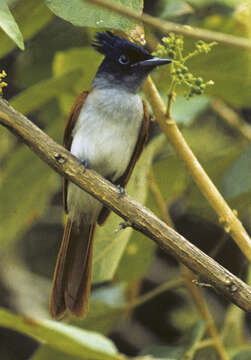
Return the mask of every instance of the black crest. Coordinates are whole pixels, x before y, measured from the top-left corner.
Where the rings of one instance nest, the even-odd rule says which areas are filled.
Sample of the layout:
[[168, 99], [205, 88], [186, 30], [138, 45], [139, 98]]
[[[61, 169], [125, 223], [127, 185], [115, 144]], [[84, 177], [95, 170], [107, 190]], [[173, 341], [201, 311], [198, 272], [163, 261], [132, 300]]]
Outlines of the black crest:
[[132, 52], [137, 53], [142, 56], [140, 57], [147, 57], [145, 58], [151, 57], [150, 53], [145, 49], [144, 48], [137, 45], [124, 38], [116, 36], [111, 32], [109, 31], [105, 31], [107, 32], [100, 32], [96, 33], [95, 38], [95, 40], [92, 45], [96, 50], [106, 56], [113, 55], [118, 52]]
[[113, 34], [112, 32], [108, 31], [106, 32], [100, 32], [96, 33], [95, 38], [95, 40], [92, 45], [97, 51], [105, 55], [109, 52], [112, 52], [115, 47], [117, 47], [117, 45], [120, 41], [120, 38], [114, 35]]

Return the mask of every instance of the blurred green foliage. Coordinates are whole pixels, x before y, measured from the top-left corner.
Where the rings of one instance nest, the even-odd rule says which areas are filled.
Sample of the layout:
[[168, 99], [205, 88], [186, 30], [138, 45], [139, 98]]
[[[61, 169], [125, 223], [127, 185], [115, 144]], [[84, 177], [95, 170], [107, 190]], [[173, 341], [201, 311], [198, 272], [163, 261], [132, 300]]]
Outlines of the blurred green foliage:
[[[140, 25], [121, 16], [81, 0], [68, 1], [50, 0], [14, 0], [1, 3], [0, 10], [0, 45], [0, 71], [4, 69], [7, 73], [8, 88], [3, 90], [12, 106], [30, 118], [55, 140], [61, 143], [65, 119], [77, 94], [89, 87], [102, 57], [90, 45], [93, 35], [97, 28], [114, 28], [128, 33]], [[120, 355], [112, 342], [106, 336], [128, 311], [127, 304], [140, 294], [135, 290], [149, 270], [155, 250], [153, 242], [129, 228], [123, 230], [119, 227], [122, 220], [112, 213], [105, 226], [99, 228], [96, 234], [93, 264], [93, 281], [97, 283], [113, 280], [113, 285], [106, 284], [92, 292], [90, 312], [85, 321], [71, 320], [71, 325], [45, 320], [35, 320], [36, 314], [30, 313], [29, 307], [25, 308], [25, 294], [19, 291], [21, 307], [29, 317], [18, 316], [4, 310], [0, 310], [0, 325], [16, 330], [35, 338], [43, 344], [33, 356], [31, 360], [56, 359], [119, 359]], [[231, 205], [244, 218], [250, 217], [251, 183], [251, 147], [236, 129], [231, 129], [210, 107], [215, 98], [220, 98], [240, 114], [250, 116], [251, 70], [250, 51], [218, 44], [210, 53], [189, 60], [189, 67], [196, 77], [214, 81], [215, 85], [206, 89], [205, 95], [186, 100], [183, 86], [177, 87], [177, 97], [172, 109], [173, 116], [178, 123], [188, 143], [208, 173]], [[29, 271], [33, 271], [18, 252], [29, 231], [33, 234], [32, 245], [41, 253], [44, 245], [37, 241], [35, 229], [39, 226], [62, 225], [63, 220], [58, 209], [60, 205], [61, 179], [25, 146], [5, 129], [0, 128], [0, 256], [3, 260], [0, 266], [0, 279], [15, 295], [15, 288], [22, 288], [22, 284], [8, 280], [7, 271], [4, 264], [21, 263]], [[167, 208], [171, 209], [176, 204], [182, 204], [180, 213], [199, 217], [211, 224], [218, 224], [218, 219], [163, 136], [153, 123], [152, 138], [138, 162], [127, 189], [128, 194], [161, 217], [160, 211], [149, 185], [149, 173], [153, 173]], [[161, 18], [244, 37], [251, 38], [250, 5], [243, 0], [216, 0], [185, 1], [161, 0], [156, 3], [155, 13]], [[164, 346], [151, 346], [142, 351], [141, 357], [151, 354], [153, 358], [198, 359], [218, 359], [212, 346], [195, 352], [195, 348], [205, 334], [205, 323], [200, 320], [201, 316], [185, 291], [176, 291], [183, 302], [167, 319], [163, 316], [163, 322], [171, 321], [173, 328], [189, 335], [185, 340], [181, 339], [181, 345], [171, 346], [167, 335]], [[243, 328], [242, 316], [233, 311], [231, 306], [227, 309], [214, 311], [216, 323], [224, 327], [226, 350], [232, 360], [251, 359], [251, 347], [242, 332]], [[161, 68], [152, 75], [165, 102], [170, 83], [170, 71]], [[141, 13], [143, 1], [120, 0], [116, 1]], [[194, 40], [184, 38], [185, 54], [194, 50]], [[232, 315], [234, 320], [228, 329], [223, 315], [217, 320], [218, 315], [225, 311], [229, 320]], [[149, 43], [152, 38], [159, 40], [161, 36], [148, 29]], [[170, 279], [180, 271], [170, 266]], [[22, 49], [22, 37], [26, 43], [24, 52], [16, 48], [16, 44]], [[60, 241], [61, 231], [55, 230], [53, 234]], [[48, 236], [43, 242], [54, 242]], [[39, 276], [44, 281], [48, 272]], [[157, 274], [162, 280], [163, 276], [160, 270]], [[218, 238], [211, 242], [217, 246]], [[251, 226], [250, 219], [246, 226]]]
[[112, 342], [100, 334], [83, 330], [57, 322], [48, 320], [37, 320], [27, 317], [18, 316], [10, 313], [6, 310], [0, 310], [0, 325], [15, 329], [29, 335], [42, 342], [46, 342], [46, 344], [67, 354], [80, 357], [86, 359], [86, 358], [96, 360], [119, 360], [118, 352]]
[[[32, 0], [20, 0], [16, 2], [12, 12], [13, 16], [16, 21], [21, 32], [22, 36], [24, 40], [28, 40], [44, 27], [52, 18], [52, 14], [48, 10], [45, 5], [43, 1], [39, 1], [35, 2]], [[1, 47], [0, 50], [0, 55], [1, 57], [5, 55], [15, 48], [15, 44], [1, 31], [0, 38]]]
[[[90, 4], [88, 1], [82, 0], [45, 0], [45, 2], [50, 9], [58, 16], [70, 22], [74, 25], [79, 26], [85, 26], [97, 28], [102, 28], [107, 27], [125, 31], [131, 30], [135, 25], [135, 21], [133, 21], [120, 15], [98, 6]], [[143, 0], [123, 0], [121, 1], [115, 1], [133, 10], [138, 13], [141, 13], [143, 6]]]
[[0, 4], [0, 26], [9, 36], [19, 47], [20, 49], [24, 50], [24, 45], [23, 38], [18, 26], [13, 17], [8, 7], [7, 2], [3, 1]]

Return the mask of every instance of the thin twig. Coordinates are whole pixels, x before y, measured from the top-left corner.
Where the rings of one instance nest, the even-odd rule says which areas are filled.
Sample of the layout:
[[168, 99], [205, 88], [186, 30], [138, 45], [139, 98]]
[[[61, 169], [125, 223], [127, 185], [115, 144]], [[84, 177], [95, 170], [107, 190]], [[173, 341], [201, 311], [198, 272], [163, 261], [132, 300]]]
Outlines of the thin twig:
[[205, 324], [202, 324], [198, 330], [196, 334], [196, 337], [197, 338], [193, 339], [193, 343], [191, 347], [187, 350], [183, 356], [183, 360], [193, 360], [195, 355], [197, 351], [198, 350], [197, 345], [200, 341], [204, 335], [206, 328], [205, 329]]
[[127, 195], [121, 196], [118, 189], [107, 180], [92, 170], [86, 169], [79, 159], [75, 157], [63, 147], [59, 145], [23, 115], [14, 110], [6, 101], [0, 99], [0, 123], [22, 139], [38, 156], [56, 171], [67, 179], [92, 195], [124, 219], [130, 220], [134, 229], [143, 233], [154, 241], [166, 252], [171, 254], [177, 259], [186, 265], [230, 300], [247, 312], [251, 312], [251, 288], [196, 247], [175, 231], [169, 227], [148, 209], [135, 201]]
[[148, 176], [150, 190], [152, 191], [155, 201], [158, 206], [162, 217], [166, 224], [171, 227], [174, 228], [174, 226], [171, 218], [169, 215], [168, 211], [166, 211], [167, 205], [163, 198], [155, 178], [153, 171], [153, 169], [151, 169]]
[[151, 291], [139, 297], [127, 304], [126, 305], [126, 309], [131, 309], [140, 306], [149, 301], [155, 297], [166, 291], [180, 287], [184, 285], [184, 280], [181, 276], [180, 278], [174, 279], [160, 285]]
[[[239, 308], [232, 304], [228, 307], [228, 309], [226, 313], [223, 326], [221, 330], [221, 337], [224, 342], [227, 346], [235, 347], [244, 342], [245, 336], [245, 313]], [[231, 343], [228, 343], [230, 339]]]
[[216, 41], [223, 44], [231, 46], [235, 46], [240, 48], [251, 49], [251, 41], [245, 38], [234, 36], [227, 34], [193, 27], [185, 25], [181, 25], [163, 20], [146, 14], [139, 14], [134, 11], [133, 10], [123, 6], [103, 0], [84, 0], [90, 3], [106, 8], [125, 16], [135, 20], [141, 21], [146, 24], [149, 25], [158, 30], [165, 33], [172, 32], [190, 37], [202, 39], [206, 41]]
[[214, 345], [219, 355], [222, 360], [228, 360], [229, 358], [220, 338], [214, 322], [214, 320], [210, 312], [209, 311], [206, 303], [202, 296], [200, 291], [198, 287], [192, 281], [194, 277], [193, 273], [187, 268], [184, 266], [182, 266], [182, 270], [185, 276], [185, 283], [191, 294], [194, 300], [201, 313], [204, 320], [206, 321], [208, 328], [209, 333], [212, 338], [214, 342]]
[[[233, 340], [233, 335], [236, 343], [231, 345], [235, 346], [235, 344], [239, 344], [244, 341], [245, 336], [244, 333], [244, 329], [245, 313], [242, 312], [239, 308], [234, 306], [235, 305], [231, 305], [228, 310], [226, 314], [221, 334], [222, 339], [224, 339], [225, 343], [229, 338]], [[247, 279], [247, 284], [251, 285], [251, 269], [249, 266], [249, 269]]]
[[187, 144], [176, 124], [173, 118], [166, 116], [166, 108], [159, 94], [159, 93], [150, 77], [148, 77], [143, 86], [143, 89], [147, 98], [150, 103], [160, 127], [169, 140], [189, 171], [193, 179], [199, 188], [219, 217], [219, 222], [223, 224], [226, 232], [230, 234], [250, 262], [251, 260], [251, 239], [240, 221], [228, 205], [216, 187], [212, 182]]
[[[183, 270], [185, 284], [191, 295], [203, 318], [207, 324], [208, 330], [214, 342], [214, 345], [219, 354], [221, 360], [229, 360], [228, 356], [222, 343], [217, 330], [213, 319], [209, 311], [206, 303], [202, 295], [200, 290], [193, 282], [194, 274], [186, 266], [182, 266], [182, 272]], [[155, 179], [152, 171], [149, 180], [149, 186], [153, 193], [156, 204], [159, 206], [159, 209], [163, 218], [167, 223], [170, 226], [174, 227], [167, 210], [165, 203]], [[186, 355], [188, 359], [192, 358], [192, 354], [196, 353], [196, 346], [194, 346]]]
[[205, 339], [197, 343], [196, 346], [197, 350], [207, 347], [209, 347], [214, 346], [214, 342], [212, 338], [209, 338]]

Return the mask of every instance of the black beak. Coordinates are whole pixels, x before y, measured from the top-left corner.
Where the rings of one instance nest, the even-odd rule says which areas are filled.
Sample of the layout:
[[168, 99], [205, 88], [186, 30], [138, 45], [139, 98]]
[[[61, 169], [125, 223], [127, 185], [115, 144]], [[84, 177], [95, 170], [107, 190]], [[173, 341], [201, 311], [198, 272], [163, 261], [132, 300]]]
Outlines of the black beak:
[[172, 61], [171, 59], [167, 59], [163, 58], [153, 57], [153, 58], [143, 61], [141, 61], [132, 65], [132, 67], [136, 66], [147, 67], [154, 67], [171, 63]]

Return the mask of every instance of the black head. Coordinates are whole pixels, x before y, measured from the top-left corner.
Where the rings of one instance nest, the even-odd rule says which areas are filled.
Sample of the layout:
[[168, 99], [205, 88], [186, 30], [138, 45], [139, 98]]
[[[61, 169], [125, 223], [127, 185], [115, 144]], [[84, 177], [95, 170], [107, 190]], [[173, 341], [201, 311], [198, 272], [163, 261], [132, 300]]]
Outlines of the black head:
[[100, 66], [96, 77], [94, 81], [94, 85], [98, 85], [98, 81], [102, 79], [104, 84], [108, 80], [114, 84], [116, 84], [126, 88], [132, 91], [136, 91], [149, 73], [157, 66], [167, 64], [172, 61], [168, 59], [161, 59], [153, 56], [145, 49], [123, 38], [115, 36], [112, 32], [106, 31], [108, 32], [97, 33], [93, 47], [99, 52], [106, 56], [105, 58]]

